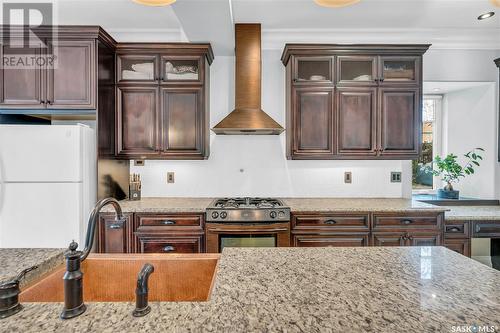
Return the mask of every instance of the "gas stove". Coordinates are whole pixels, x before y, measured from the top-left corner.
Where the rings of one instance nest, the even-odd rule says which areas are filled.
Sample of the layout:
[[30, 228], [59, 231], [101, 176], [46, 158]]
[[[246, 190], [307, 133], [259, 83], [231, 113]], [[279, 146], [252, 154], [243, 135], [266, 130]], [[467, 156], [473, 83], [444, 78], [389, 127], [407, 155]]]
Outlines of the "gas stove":
[[272, 198], [248, 198], [226, 198], [214, 200], [209, 206], [206, 211], [206, 222], [213, 222], [221, 223], [232, 222], [255, 222], [253, 223], [265, 222], [269, 223], [274, 222], [286, 222], [290, 220], [290, 208], [285, 206], [281, 200]]

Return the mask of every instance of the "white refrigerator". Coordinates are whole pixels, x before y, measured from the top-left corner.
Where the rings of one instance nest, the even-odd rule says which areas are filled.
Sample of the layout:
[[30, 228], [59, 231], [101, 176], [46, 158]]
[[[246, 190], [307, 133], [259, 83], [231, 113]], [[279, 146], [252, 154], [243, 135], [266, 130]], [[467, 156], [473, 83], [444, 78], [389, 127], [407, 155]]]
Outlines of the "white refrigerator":
[[88, 216], [96, 200], [96, 144], [95, 131], [86, 125], [0, 125], [0, 248], [66, 248], [73, 238], [83, 247]]

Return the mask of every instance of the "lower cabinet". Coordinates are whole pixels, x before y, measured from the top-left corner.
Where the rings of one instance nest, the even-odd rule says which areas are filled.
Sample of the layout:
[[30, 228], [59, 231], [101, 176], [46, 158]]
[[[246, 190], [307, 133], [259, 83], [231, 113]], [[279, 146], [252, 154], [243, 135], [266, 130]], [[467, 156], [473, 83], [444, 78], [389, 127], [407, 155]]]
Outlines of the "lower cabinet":
[[360, 233], [358, 234], [349, 234], [327, 235], [314, 234], [312, 235], [292, 235], [292, 246], [297, 247], [355, 247], [368, 246], [369, 242], [369, 233]]
[[150, 234], [152, 235], [137, 234], [137, 252], [140, 253], [199, 253], [203, 252], [202, 242], [203, 238], [202, 235], [193, 237], [187, 236], [179, 236], [174, 234], [166, 235]]
[[100, 214], [98, 229], [97, 250], [98, 253], [130, 253], [134, 252], [134, 240], [132, 235], [133, 223], [133, 214], [125, 214], [125, 222], [117, 222], [115, 218], [115, 213], [111, 214]]
[[471, 256], [470, 249], [470, 240], [468, 239], [445, 239], [444, 244], [444, 246], [451, 250], [463, 255], [469, 257]]
[[442, 237], [440, 232], [431, 233], [419, 232], [413, 232], [404, 231], [400, 232], [373, 232], [371, 238], [371, 245], [374, 246], [437, 246], [442, 245]]

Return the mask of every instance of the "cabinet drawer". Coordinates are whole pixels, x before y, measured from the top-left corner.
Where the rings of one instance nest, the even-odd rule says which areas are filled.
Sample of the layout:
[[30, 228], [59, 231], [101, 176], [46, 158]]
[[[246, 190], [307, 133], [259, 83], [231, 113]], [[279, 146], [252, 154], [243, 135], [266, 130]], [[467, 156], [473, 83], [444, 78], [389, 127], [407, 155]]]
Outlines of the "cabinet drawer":
[[364, 234], [353, 234], [331, 235], [293, 235], [293, 246], [298, 247], [351, 247], [368, 246], [368, 239], [369, 241], [368, 233]]
[[161, 227], [162, 229], [184, 227], [202, 227], [202, 219], [203, 219], [201, 215], [139, 215], [136, 222], [139, 229], [145, 227]]
[[138, 243], [138, 252], [141, 253], [198, 253], [202, 252], [202, 237], [173, 237], [165, 236], [143, 235], [137, 235]]
[[128, 253], [133, 252], [132, 221], [131, 215], [127, 214], [124, 215], [125, 219], [124, 221], [116, 221], [114, 214], [100, 214], [99, 221], [97, 243], [97, 253]]
[[320, 229], [324, 228], [333, 229], [369, 229], [369, 220], [368, 215], [347, 216], [343, 215], [300, 215], [293, 218], [293, 222], [292, 229]]
[[469, 238], [469, 233], [470, 235], [469, 228], [469, 223], [466, 221], [446, 221], [444, 230], [445, 236], [445, 238]]
[[441, 224], [440, 221], [441, 221], [440, 216], [434, 215], [411, 215], [399, 214], [397, 215], [374, 215], [373, 220], [373, 226], [374, 230], [381, 229], [390, 229], [388, 228], [397, 229], [408, 229], [412, 228], [421, 229], [439, 229]]

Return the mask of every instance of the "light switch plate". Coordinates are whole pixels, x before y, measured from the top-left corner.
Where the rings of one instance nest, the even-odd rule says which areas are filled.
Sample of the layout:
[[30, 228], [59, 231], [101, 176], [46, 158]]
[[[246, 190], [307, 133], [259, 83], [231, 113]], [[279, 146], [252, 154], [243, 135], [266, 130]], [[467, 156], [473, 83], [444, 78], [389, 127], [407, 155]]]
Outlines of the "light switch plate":
[[349, 184], [353, 183], [352, 182], [352, 172], [345, 172], [344, 175], [344, 183]]
[[401, 183], [402, 181], [402, 173], [400, 172], [391, 172], [391, 183]]
[[175, 183], [175, 173], [173, 172], [167, 172], [167, 184], [170, 184]]

